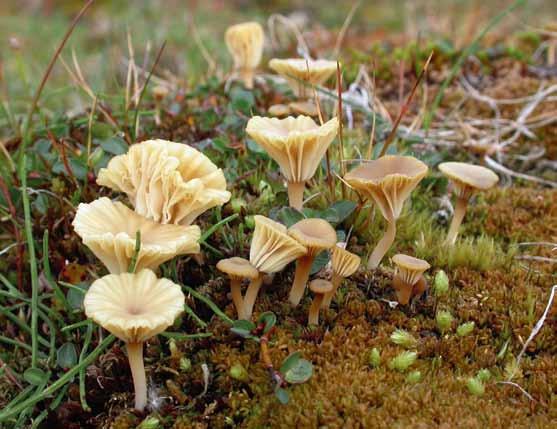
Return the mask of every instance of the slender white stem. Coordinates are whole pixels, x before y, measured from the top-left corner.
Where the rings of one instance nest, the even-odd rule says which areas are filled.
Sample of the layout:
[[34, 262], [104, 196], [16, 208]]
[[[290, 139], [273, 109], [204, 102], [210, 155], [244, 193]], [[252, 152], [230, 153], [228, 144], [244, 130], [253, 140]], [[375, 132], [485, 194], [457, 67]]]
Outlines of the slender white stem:
[[456, 203], [453, 218], [449, 230], [446, 241], [448, 244], [453, 245], [456, 241], [459, 231], [460, 226], [464, 218], [466, 212], [468, 200], [467, 198], [458, 197]]
[[392, 245], [394, 241], [396, 234], [396, 220], [394, 219], [388, 222], [388, 226], [386, 231], [383, 237], [378, 243], [369, 258], [367, 267], [370, 269], [376, 269], [379, 265], [384, 256], [388, 251]]
[[147, 402], [147, 389], [146, 378], [143, 359], [143, 343], [127, 343], [126, 345], [129, 363], [132, 375], [135, 393], [135, 408], [140, 411], [143, 411]]
[[259, 273], [259, 276], [255, 279], [251, 281], [247, 289], [244, 300], [244, 319], [249, 320], [251, 319], [253, 313], [254, 305], [258, 295], [263, 279], [264, 273]]

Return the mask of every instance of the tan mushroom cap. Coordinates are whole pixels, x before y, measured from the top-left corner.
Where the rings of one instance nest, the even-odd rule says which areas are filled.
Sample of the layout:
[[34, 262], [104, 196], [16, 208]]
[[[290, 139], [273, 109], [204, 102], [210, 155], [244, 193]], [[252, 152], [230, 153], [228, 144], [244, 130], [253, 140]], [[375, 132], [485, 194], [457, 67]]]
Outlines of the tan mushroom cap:
[[256, 22], [246, 22], [231, 26], [226, 30], [225, 37], [225, 42], [233, 58], [234, 62], [235, 68], [239, 69], [244, 68], [254, 69], [259, 65], [262, 56], [264, 39], [264, 32], [262, 26]]
[[247, 260], [243, 258], [239, 257], [231, 257], [233, 258], [224, 259], [219, 261], [216, 266], [217, 269], [227, 274], [232, 278], [241, 278], [254, 279], [258, 277], [259, 273], [257, 269]]
[[312, 178], [321, 160], [325, 154], [330, 144], [334, 139], [338, 131], [339, 123], [336, 117], [320, 126], [307, 116], [289, 117], [283, 119], [254, 116], [249, 120], [246, 129], [247, 134], [251, 137], [278, 163], [282, 173], [289, 182], [297, 183], [304, 182]]
[[392, 261], [396, 264], [399, 271], [399, 275], [406, 284], [410, 285], [414, 285], [425, 271], [430, 268], [430, 264], [427, 261], [404, 254], [397, 254], [393, 256]]
[[293, 102], [289, 104], [289, 107], [293, 113], [299, 115], [303, 115], [311, 117], [316, 117], [320, 114], [314, 101], [303, 101], [301, 102]]
[[426, 175], [428, 171], [427, 165], [412, 156], [400, 156], [388, 155], [362, 164], [343, 177], [349, 184], [364, 195], [373, 199], [379, 207], [386, 220], [393, 220], [399, 217], [405, 201], [418, 184]]
[[145, 269], [135, 273], [110, 274], [95, 281], [85, 295], [84, 302], [85, 314], [120, 339], [127, 343], [141, 343], [160, 333], [173, 324], [175, 320], [182, 312], [184, 308], [185, 298], [180, 286], [167, 279], [158, 279], [151, 270]]
[[331, 282], [327, 280], [323, 279], [313, 279], [309, 284], [309, 288], [313, 293], [318, 294], [324, 294], [322, 295], [329, 293], [333, 290], [333, 286]]
[[79, 205], [72, 225], [76, 233], [81, 237], [83, 242], [103, 263], [111, 273], [117, 273], [126, 272], [135, 253], [136, 233], [140, 230], [141, 245], [136, 262], [136, 271], [144, 268], [155, 269], [160, 265], [178, 255], [198, 253], [200, 249], [198, 241], [200, 237], [200, 230], [198, 226], [165, 225], [157, 223], [138, 214], [120, 202], [113, 202], [108, 198], [104, 197], [87, 204], [83, 203]]
[[226, 189], [226, 182], [223, 172], [207, 157], [197, 150], [185, 144], [161, 140], [149, 140], [131, 146], [127, 153], [112, 158], [107, 167], [100, 170], [97, 180], [97, 184], [126, 193], [136, 212], [157, 222], [189, 225], [195, 218], [208, 209], [226, 203], [230, 198], [230, 193]]
[[333, 271], [337, 274], [342, 277], [348, 277], [355, 273], [359, 267], [361, 260], [359, 256], [346, 250], [338, 244], [332, 248], [331, 262]]
[[255, 228], [250, 248], [250, 263], [261, 272], [270, 273], [281, 271], [287, 264], [307, 253], [307, 249], [287, 234], [287, 227], [264, 216], [254, 215], [255, 224]]
[[289, 235], [308, 249], [308, 254], [312, 255], [316, 255], [323, 250], [332, 248], [336, 243], [337, 238], [335, 229], [325, 220], [317, 218], [310, 218], [308, 219], [304, 219], [291, 226], [288, 230], [288, 235]]
[[305, 95], [306, 89], [303, 82], [313, 85], [321, 85], [335, 73], [337, 69], [337, 65], [336, 61], [324, 60], [308, 60], [300, 58], [294, 59], [272, 59], [269, 63], [269, 67], [288, 81], [290, 87], [300, 96]]
[[491, 170], [485, 167], [459, 162], [446, 162], [439, 164], [438, 168], [442, 173], [455, 183], [457, 192], [459, 193], [464, 193], [471, 188], [473, 190], [486, 190], [491, 188], [496, 185], [500, 178]]

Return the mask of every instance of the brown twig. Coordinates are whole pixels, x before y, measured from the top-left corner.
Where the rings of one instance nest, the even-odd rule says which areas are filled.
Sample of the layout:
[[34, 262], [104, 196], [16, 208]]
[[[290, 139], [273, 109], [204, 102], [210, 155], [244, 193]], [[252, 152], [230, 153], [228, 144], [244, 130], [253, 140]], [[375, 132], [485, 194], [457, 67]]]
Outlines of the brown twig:
[[[340, 171], [343, 178], [346, 172], [346, 168], [344, 164], [344, 152], [343, 129], [343, 123], [342, 90], [342, 77], [340, 67], [340, 63], [341, 62], [337, 61], [337, 83], [338, 105], [339, 132], [339, 153]], [[342, 198], [345, 199], [345, 187], [343, 182], [341, 188], [342, 194]]]
[[261, 335], [260, 340], [260, 345], [261, 359], [265, 367], [268, 371], [270, 375], [272, 380], [278, 387], [282, 387], [286, 385], [284, 378], [280, 372], [274, 368], [274, 366], [270, 357], [268, 345], [269, 338], [274, 330], [274, 327], [266, 334]]
[[394, 139], [399, 125], [402, 118], [406, 113], [414, 96], [416, 91], [419, 84], [423, 78], [426, 72], [433, 55], [433, 50], [429, 56], [413, 86], [413, 87], [406, 101], [402, 107], [390, 133], [389, 134], [384, 144], [379, 156], [380, 157], [384, 156], [388, 148]]
[[27, 143], [27, 136], [30, 131], [32, 118], [37, 108], [38, 102], [56, 61], [77, 24], [90, 6], [93, 4], [94, 0], [88, 0], [73, 20], [70, 25], [61, 42], [58, 46], [48, 65], [37, 90], [31, 103], [31, 105], [25, 126], [24, 138], [22, 139], [22, 143], [20, 155], [20, 161], [23, 157]]
[[0, 188], [7, 202], [9, 211], [12, 219], [14, 234], [17, 244], [16, 264], [18, 289], [23, 293], [23, 270], [24, 248], [24, 244], [21, 236], [20, 229], [17, 223], [17, 212], [10, 195], [9, 190], [6, 183], [0, 174]]

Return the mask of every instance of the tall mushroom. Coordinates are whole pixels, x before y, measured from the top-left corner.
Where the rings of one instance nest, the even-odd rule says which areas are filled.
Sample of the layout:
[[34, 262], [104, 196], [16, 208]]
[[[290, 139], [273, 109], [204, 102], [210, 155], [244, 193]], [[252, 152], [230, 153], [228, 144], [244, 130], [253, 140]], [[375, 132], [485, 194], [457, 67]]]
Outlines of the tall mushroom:
[[384, 156], [375, 160], [368, 161], [346, 174], [344, 178], [352, 187], [359, 191], [366, 197], [374, 200], [388, 224], [387, 230], [371, 254], [368, 261], [368, 268], [373, 269], [378, 267], [382, 259], [394, 241], [396, 233], [396, 221], [400, 215], [405, 201], [418, 184], [427, 174], [428, 166], [414, 157], [406, 156]]
[[427, 285], [423, 273], [431, 267], [427, 261], [403, 254], [395, 254], [392, 260], [398, 268], [393, 278], [393, 287], [396, 293], [398, 302], [403, 305], [407, 305], [411, 297], [423, 293]]
[[147, 397], [147, 388], [143, 357], [143, 343], [160, 333], [173, 324], [176, 318], [184, 310], [185, 298], [180, 286], [167, 279], [158, 279], [152, 271], [146, 269], [135, 273], [110, 274], [95, 281], [85, 295], [83, 303], [86, 315], [118, 338], [125, 342], [135, 390], [135, 408], [142, 411], [146, 405]]
[[290, 206], [300, 210], [303, 205], [303, 194], [305, 186], [305, 182], [312, 178], [320, 162], [338, 131], [339, 123], [337, 118], [333, 118], [321, 126], [317, 125], [311, 118], [306, 116], [288, 117], [284, 119], [259, 117], [255, 116], [249, 120], [246, 129], [247, 134], [253, 138], [279, 165], [281, 171], [288, 183], [288, 193]]
[[87, 204], [83, 203], [79, 205], [72, 224], [76, 233], [80, 236], [83, 242], [103, 263], [111, 273], [116, 274], [126, 272], [135, 253], [136, 239], [136, 233], [140, 232], [141, 246], [136, 261], [136, 270], [147, 268], [154, 270], [160, 265], [178, 255], [199, 253], [200, 247], [198, 241], [200, 237], [200, 231], [199, 226], [163, 225], [146, 218], [135, 212], [120, 202], [113, 202], [109, 198], [103, 197]]
[[323, 309], [328, 309], [335, 294], [343, 279], [352, 275], [357, 270], [360, 265], [361, 260], [359, 256], [344, 249], [342, 243], [338, 243], [332, 248], [331, 255], [331, 261], [333, 273], [331, 281], [333, 288], [331, 292], [326, 294], [321, 305]]
[[262, 283], [263, 275], [277, 272], [282, 270], [289, 263], [307, 253], [307, 249], [287, 234], [287, 227], [264, 216], [254, 215], [255, 227], [250, 247], [250, 261], [253, 266], [257, 268], [260, 273], [257, 279], [252, 280], [245, 294], [244, 303], [246, 311], [245, 316], [249, 319], [252, 314], [255, 301]]
[[456, 203], [453, 217], [446, 240], [448, 244], [453, 245], [456, 241], [458, 235], [459, 229], [465, 215], [469, 199], [474, 192], [479, 191], [487, 190], [496, 185], [499, 179], [497, 175], [491, 170], [487, 168], [470, 164], [458, 162], [446, 162], [439, 164], [439, 170], [452, 182], [454, 192], [456, 195]]
[[235, 70], [239, 73], [240, 77], [243, 81], [246, 88], [253, 89], [254, 72], [261, 60], [263, 50], [264, 36], [263, 29], [259, 23], [255, 22], [247, 22], [234, 25], [228, 28], [225, 34], [225, 41], [229, 51], [233, 57]]
[[298, 98], [305, 98], [311, 95], [311, 85], [321, 85], [335, 73], [337, 69], [337, 65], [336, 61], [325, 60], [321, 59], [317, 60], [308, 60], [300, 58], [294, 59], [272, 59], [269, 63], [269, 67], [287, 80], [287, 82]]
[[289, 297], [289, 301], [293, 306], [297, 306], [300, 302], [303, 296], [313, 262], [316, 256], [322, 251], [332, 248], [336, 243], [337, 237], [336, 232], [332, 226], [325, 220], [317, 218], [304, 219], [291, 226], [288, 230], [288, 234], [307, 249], [307, 253], [299, 257], [297, 261], [295, 274]]
[[319, 321], [319, 312], [322, 307], [322, 303], [325, 296], [333, 291], [333, 286], [331, 282], [323, 279], [314, 279], [309, 284], [309, 288], [315, 295], [315, 296], [309, 309], [308, 318], [308, 325], [318, 325]]
[[97, 180], [97, 184], [126, 193], [136, 212], [159, 223], [168, 223], [188, 225], [199, 215], [210, 208], [224, 204], [230, 199], [230, 193], [226, 189], [226, 182], [223, 172], [203, 154], [197, 150], [185, 144], [161, 140], [149, 140], [131, 146], [126, 154], [120, 155], [111, 159], [107, 167], [100, 170]]
[[241, 285], [243, 279], [255, 280], [259, 275], [258, 270], [246, 259], [239, 257], [233, 257], [231, 258], [220, 260], [215, 267], [222, 272], [228, 274], [230, 281], [231, 293], [234, 305], [236, 309], [239, 319], [249, 319], [246, 314], [244, 302], [244, 299], [242, 298]]

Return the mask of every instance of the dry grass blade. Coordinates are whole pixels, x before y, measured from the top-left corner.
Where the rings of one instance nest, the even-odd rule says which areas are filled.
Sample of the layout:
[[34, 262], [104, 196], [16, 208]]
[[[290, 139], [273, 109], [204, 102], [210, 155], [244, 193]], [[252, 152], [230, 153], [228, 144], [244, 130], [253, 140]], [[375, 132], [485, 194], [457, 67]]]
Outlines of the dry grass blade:
[[429, 64], [433, 56], [433, 50], [429, 56], [413, 86], [411, 91], [406, 101], [402, 107], [398, 116], [384, 144], [380, 153], [379, 158], [385, 155], [390, 145], [394, 139], [399, 125], [402, 118], [406, 113], [414, 96], [416, 91], [419, 84], [423, 78], [427, 70]]
[[342, 26], [338, 36], [336, 40], [335, 45], [332, 56], [333, 58], [337, 58], [339, 56], [341, 47], [347, 31], [352, 20], [357, 10], [360, 6], [363, 1], [360, 0], [354, 4], [348, 14]]
[[[343, 129], [343, 118], [342, 95], [342, 76], [340, 68], [340, 64], [337, 60], [337, 85], [338, 107], [339, 133], [339, 155], [340, 171], [342, 176], [344, 177], [346, 173], [346, 167], [344, 161], [344, 152]], [[342, 197], [345, 198], [345, 189], [344, 182], [342, 182]]]

